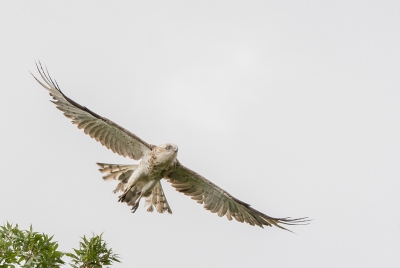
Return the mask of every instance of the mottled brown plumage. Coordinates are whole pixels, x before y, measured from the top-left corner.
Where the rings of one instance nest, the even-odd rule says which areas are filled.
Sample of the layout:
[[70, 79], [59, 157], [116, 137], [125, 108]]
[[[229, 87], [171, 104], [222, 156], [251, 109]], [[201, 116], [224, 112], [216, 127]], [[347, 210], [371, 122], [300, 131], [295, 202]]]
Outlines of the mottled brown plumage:
[[178, 191], [189, 196], [204, 206], [204, 208], [221, 217], [225, 216], [230, 220], [235, 219], [240, 222], [245, 222], [253, 226], [274, 226], [287, 230], [283, 225], [290, 225], [307, 224], [308, 218], [276, 218], [268, 216], [254, 209], [248, 204], [237, 199], [224, 190], [195, 172], [182, 165], [177, 159], [178, 148], [175, 144], [169, 143], [157, 146], [146, 143], [134, 134], [108, 119], [97, 114], [72, 100], [62, 93], [56, 82], [52, 80], [39, 63], [37, 68], [43, 81], [35, 78], [50, 93], [57, 108], [76, 125], [91, 137], [117, 154], [136, 160], [141, 160], [139, 164], [121, 165], [98, 163], [101, 172], [105, 174], [103, 180], [115, 180], [119, 182], [114, 192], [122, 192], [119, 201], [125, 202], [132, 207], [132, 212], [135, 212], [141, 199], [144, 198], [147, 211], [151, 212], [155, 209], [159, 213], [165, 212], [172, 213], [162, 188], [160, 180], [164, 178]]

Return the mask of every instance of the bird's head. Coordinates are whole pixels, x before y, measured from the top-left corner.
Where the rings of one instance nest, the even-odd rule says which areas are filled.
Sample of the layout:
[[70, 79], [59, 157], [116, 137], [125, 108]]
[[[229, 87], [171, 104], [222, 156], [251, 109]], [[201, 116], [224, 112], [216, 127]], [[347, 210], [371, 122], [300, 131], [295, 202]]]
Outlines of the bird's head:
[[159, 145], [157, 148], [159, 156], [160, 157], [164, 159], [167, 159], [172, 162], [173, 161], [176, 159], [178, 150], [178, 146], [172, 143], [167, 143], [165, 144]]

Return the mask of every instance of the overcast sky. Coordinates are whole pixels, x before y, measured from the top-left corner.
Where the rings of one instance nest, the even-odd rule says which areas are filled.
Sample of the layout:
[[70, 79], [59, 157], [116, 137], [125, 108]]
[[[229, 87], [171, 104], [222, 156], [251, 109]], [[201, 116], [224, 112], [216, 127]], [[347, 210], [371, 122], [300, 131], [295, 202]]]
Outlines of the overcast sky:
[[[80, 236], [104, 232], [104, 238], [123, 259], [116, 267], [233, 267], [400, 267], [400, 5], [398, 1], [164, 1], [3, 1], [0, 5], [0, 106], [2, 175], [0, 181], [0, 225], [7, 221], [54, 236], [64, 251], [77, 247]], [[293, 227], [294, 234], [275, 228], [260, 228], [217, 217], [189, 198], [175, 191], [166, 181], [162, 182], [173, 214], [147, 213], [141, 204], [135, 215], [111, 193], [116, 184], [103, 182], [94, 162], [133, 163], [102, 146], [79, 130], [55, 108], [45, 90], [35, 82], [29, 72], [36, 74], [35, 59], [44, 63], [65, 93], [79, 103], [123, 126], [150, 144], [175, 143], [180, 147], [178, 157], [181, 162], [265, 214], [276, 217], [309, 217], [315, 220], [309, 225]]]

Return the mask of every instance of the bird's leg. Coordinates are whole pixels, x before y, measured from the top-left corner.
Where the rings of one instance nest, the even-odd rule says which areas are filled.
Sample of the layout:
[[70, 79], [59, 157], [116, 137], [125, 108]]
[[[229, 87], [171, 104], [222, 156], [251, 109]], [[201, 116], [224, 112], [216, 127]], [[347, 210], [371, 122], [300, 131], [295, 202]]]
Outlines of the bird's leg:
[[132, 187], [129, 187], [131, 188], [125, 190], [119, 197], [118, 202], [124, 202], [127, 194], [130, 190]]
[[133, 214], [137, 209], [139, 205], [141, 199], [144, 194], [150, 190], [151, 191], [154, 187], [158, 181], [157, 180], [153, 180], [149, 182], [142, 188], [139, 196], [133, 205], [131, 210]]
[[152, 180], [148, 182], [147, 182], [145, 186], [143, 187], [141, 191], [141, 195], [149, 196], [147, 195], [150, 194], [152, 190], [159, 181], [160, 180]]
[[134, 211], [136, 211], [138, 207], [143, 194], [143, 191], [141, 191], [139, 196], [136, 200], [134, 204], [132, 205], [131, 212], [134, 213], [136, 212]]
[[[146, 184], [142, 189], [139, 196], [136, 200], [135, 204], [133, 204], [132, 209], [132, 213], [136, 213], [135, 212], [139, 205], [140, 199], [141, 199], [143, 195], [148, 196], [145, 194], [152, 190], [159, 180], [153, 180], [146, 183]], [[125, 198], [124, 196], [123, 198]]]
[[138, 169], [136, 169], [132, 174], [130, 178], [129, 178], [124, 191], [119, 197], [118, 202], [124, 202], [126, 198], [126, 197], [129, 192], [136, 184], [140, 177], [137, 172]]
[[[119, 197], [118, 202], [125, 202], [126, 199], [129, 192], [131, 191], [135, 193], [136, 196], [136, 193], [137, 189], [136, 185], [131, 185], [131, 186], [125, 189], [123, 193]], [[130, 202], [128, 201], [130, 200], [126, 201], [126, 202]]]
[[131, 211], [133, 213], [135, 213], [139, 205], [140, 199], [138, 199], [136, 203], [135, 201], [135, 204], [132, 206]]

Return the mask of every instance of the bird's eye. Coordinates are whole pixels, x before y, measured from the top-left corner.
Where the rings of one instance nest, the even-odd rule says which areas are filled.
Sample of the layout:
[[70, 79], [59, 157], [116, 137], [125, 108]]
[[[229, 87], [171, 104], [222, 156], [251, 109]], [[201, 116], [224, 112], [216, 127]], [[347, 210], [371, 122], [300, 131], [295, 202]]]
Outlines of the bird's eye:
[[166, 150], [170, 150], [172, 147], [173, 146], [170, 145], [166, 146]]

